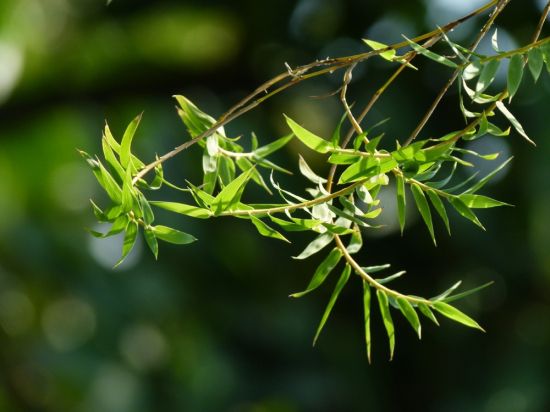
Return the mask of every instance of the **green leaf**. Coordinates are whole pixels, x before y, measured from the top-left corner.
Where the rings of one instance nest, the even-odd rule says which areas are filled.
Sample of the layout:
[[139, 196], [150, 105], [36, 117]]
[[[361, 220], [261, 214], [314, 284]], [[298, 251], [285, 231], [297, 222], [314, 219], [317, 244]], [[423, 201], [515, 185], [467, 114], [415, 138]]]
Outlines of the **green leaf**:
[[[367, 39], [363, 39], [363, 42], [367, 44], [370, 48], [376, 51], [377, 50], [383, 49], [388, 47], [388, 46], [382, 43], [372, 40]], [[379, 55], [386, 60], [390, 61], [394, 61], [393, 60], [396, 54], [396, 50], [392, 49], [389, 50], [381, 53]]]
[[439, 326], [439, 324], [435, 316], [432, 311], [427, 304], [419, 302], [417, 305], [420, 311], [424, 315], [438, 326]]
[[264, 222], [260, 219], [254, 216], [250, 216], [252, 222], [258, 231], [262, 236], [268, 237], [285, 241], [285, 242], [290, 243], [290, 241], [277, 231], [269, 226]]
[[217, 215], [230, 208], [240, 201], [241, 196], [245, 186], [251, 175], [252, 169], [249, 170], [241, 174], [221, 191], [218, 194], [213, 200], [211, 206], [214, 211], [215, 215]]
[[404, 230], [406, 218], [406, 203], [405, 184], [404, 179], [402, 175], [398, 174], [396, 177], [396, 187], [397, 205], [399, 222], [400, 226], [401, 234], [402, 236]]
[[424, 149], [422, 149], [415, 153], [414, 159], [423, 162], [432, 162], [438, 160], [446, 154], [450, 153], [451, 150], [455, 143], [454, 141], [446, 141], [448, 142], [443, 142]]
[[157, 238], [166, 242], [176, 244], [182, 245], [191, 243], [197, 240], [194, 236], [166, 226], [159, 225], [157, 226], [152, 226], [151, 228]]
[[500, 165], [470, 188], [463, 193], [463, 194], [470, 193], [474, 193], [482, 188], [488, 182], [500, 171], [512, 160], [512, 157], [510, 157]]
[[452, 293], [455, 290], [462, 284], [462, 281], [458, 281], [449, 288], [440, 294], [434, 297], [430, 298], [431, 301], [435, 301], [442, 300]]
[[528, 53], [528, 63], [529, 69], [532, 75], [535, 82], [537, 81], [541, 73], [544, 63], [543, 54], [540, 48], [532, 48]]
[[138, 229], [138, 225], [135, 221], [131, 221], [127, 225], [122, 248], [122, 254], [120, 260], [116, 263], [114, 267], [119, 266], [125, 259], [133, 248], [135, 244], [137, 237]]
[[382, 159], [371, 157], [362, 157], [359, 161], [349, 166], [343, 172], [337, 184], [342, 184], [349, 183], [386, 173], [397, 166], [397, 162], [392, 158], [390, 157]]
[[144, 237], [148, 246], [156, 259], [158, 259], [158, 242], [153, 230], [149, 229], [150, 228], [145, 228], [144, 233]]
[[388, 299], [387, 295], [382, 290], [378, 289], [377, 292], [377, 296], [379, 304], [380, 312], [382, 316], [383, 321], [388, 337], [389, 341], [390, 353], [390, 360], [394, 359], [393, 358], [395, 345], [395, 331], [393, 322], [389, 308]]
[[255, 157], [259, 158], [263, 158], [269, 155], [278, 150], [287, 144], [294, 136], [294, 134], [290, 134], [280, 138], [272, 142], [253, 151]]
[[500, 60], [492, 60], [483, 65], [482, 69], [478, 80], [476, 86], [475, 90], [476, 96], [478, 96], [489, 87], [494, 80], [497, 72], [500, 65]]
[[126, 174], [124, 169], [121, 165], [116, 156], [113, 150], [109, 145], [105, 137], [102, 140], [102, 146], [103, 152], [105, 159], [111, 168], [115, 171], [117, 176], [122, 180], [123, 180]]
[[527, 135], [522, 126], [519, 122], [500, 100], [495, 103], [497, 107], [501, 112], [508, 120], [520, 135], [525, 138], [528, 142], [535, 146], [537, 145], [527, 136]]
[[142, 212], [143, 218], [145, 224], [148, 225], [152, 224], [154, 220], [154, 214], [151, 208], [150, 204], [145, 197], [140, 192], [138, 197], [139, 201], [139, 205]]
[[350, 164], [357, 162], [361, 157], [360, 155], [349, 153], [341, 153], [335, 152], [330, 155], [329, 160], [328, 158], [329, 163], [341, 165]]
[[307, 231], [311, 230], [322, 225], [322, 222], [318, 220], [293, 218], [292, 222], [285, 220], [269, 215], [268, 217], [275, 223], [277, 224], [286, 231], [290, 232]]
[[456, 308], [446, 303], [442, 302], [433, 302], [433, 308], [440, 313], [445, 316], [457, 322], [465, 325], [469, 327], [475, 328], [485, 332], [483, 328], [474, 320]]
[[318, 326], [313, 342], [313, 346], [315, 346], [317, 340], [333, 308], [340, 293], [348, 281], [351, 273], [351, 267], [347, 263], [336, 285], [330, 298], [319, 325]]
[[436, 192], [430, 189], [427, 192], [429, 198], [437, 212], [440, 216], [444, 223], [449, 235], [451, 235], [450, 226], [449, 220], [447, 215], [446, 210], [442, 201]]
[[360, 251], [363, 245], [362, 236], [360, 231], [358, 227], [356, 226], [354, 231], [351, 236], [349, 243], [346, 249], [349, 254], [354, 254]]
[[128, 212], [133, 210], [134, 202], [134, 190], [132, 184], [132, 176], [131, 169], [130, 166], [127, 170], [124, 180], [122, 189], [121, 202], [124, 212]]
[[458, 68], [457, 64], [445, 57], [437, 54], [425, 48], [409, 39], [403, 35], [405, 39], [413, 49], [416, 52], [423, 55], [428, 58], [440, 64], [442, 64], [452, 68]]
[[385, 264], [381, 265], [370, 266], [366, 267], [362, 267], [362, 271], [363, 269], [367, 274], [371, 275], [374, 273], [379, 272], [386, 269], [390, 268], [392, 266], [389, 264]]
[[120, 145], [120, 162], [123, 168], [126, 169], [128, 168], [131, 158], [131, 144], [142, 117], [142, 113], [132, 120], [132, 122], [128, 126], [125, 131]]
[[286, 121], [288, 125], [296, 137], [309, 148], [320, 153], [327, 153], [335, 148], [327, 141], [307, 130], [301, 126], [293, 120], [285, 115]]
[[340, 119], [340, 120], [337, 126], [333, 132], [331, 139], [331, 143], [333, 147], [337, 147], [339, 145], [341, 137], [341, 128], [343, 124], [347, 117], [347, 113], [344, 113]]
[[472, 194], [463, 194], [458, 196], [465, 204], [468, 208], [489, 208], [503, 206], [511, 206], [511, 205], [485, 196]]
[[451, 296], [447, 296], [441, 299], [440, 300], [447, 303], [457, 300], [461, 299], [479, 291], [493, 284], [495, 282], [491, 281], [480, 286]]
[[184, 215], [196, 218], [206, 219], [212, 216], [212, 212], [207, 209], [202, 208], [195, 206], [181, 203], [173, 202], [155, 201], [151, 201], [150, 204], [157, 207], [173, 212]]
[[297, 259], [305, 259], [320, 251], [321, 250], [333, 241], [334, 236], [329, 233], [325, 233], [320, 235], [307, 245], [305, 249], [297, 256], [292, 258]]
[[365, 331], [365, 335], [367, 354], [368, 360], [371, 364], [371, 341], [370, 318], [370, 311], [371, 293], [369, 284], [363, 279], [363, 301], [364, 313]]
[[430, 209], [428, 203], [422, 190], [419, 186], [415, 184], [411, 184], [411, 190], [416, 203], [418, 209], [429, 231], [431, 237], [435, 245], [437, 245], [434, 232], [432, 219]]
[[447, 199], [449, 202], [455, 209], [460, 214], [484, 230], [485, 230], [484, 226], [481, 223], [477, 217], [470, 209], [460, 198], [456, 197], [448, 197]]
[[420, 321], [418, 315], [413, 307], [409, 301], [401, 297], [397, 297], [396, 299], [400, 309], [404, 316], [408, 321], [417, 335], [421, 340], [421, 326]]
[[309, 180], [318, 185], [319, 184], [323, 184], [327, 182], [327, 180], [319, 176], [314, 172], [313, 171], [306, 162], [300, 154], [299, 157], [299, 169], [303, 176], [304, 176]]
[[[198, 107], [185, 97], [180, 95], [173, 96], [177, 101], [181, 109], [177, 111], [186, 126], [190, 135], [195, 137], [205, 132], [215, 124], [215, 119], [203, 112]], [[223, 134], [223, 127], [217, 130]]]
[[508, 69], [507, 80], [507, 85], [509, 96], [509, 101], [511, 101], [513, 97], [516, 93], [520, 85], [523, 76], [524, 60], [521, 55], [514, 55], [510, 60]]
[[[406, 271], [401, 271], [386, 277], [385, 278], [377, 279], [375, 280], [380, 284], [386, 284], [394, 280], [399, 278], [405, 274], [406, 274]], [[372, 275], [372, 270], [371, 273]]]
[[342, 255], [341, 251], [337, 248], [334, 248], [329, 254], [321, 263], [318, 267], [313, 276], [306, 289], [302, 292], [295, 293], [290, 295], [290, 297], [298, 298], [303, 296], [308, 293], [314, 290], [322, 284], [330, 273], [335, 267], [341, 259]]

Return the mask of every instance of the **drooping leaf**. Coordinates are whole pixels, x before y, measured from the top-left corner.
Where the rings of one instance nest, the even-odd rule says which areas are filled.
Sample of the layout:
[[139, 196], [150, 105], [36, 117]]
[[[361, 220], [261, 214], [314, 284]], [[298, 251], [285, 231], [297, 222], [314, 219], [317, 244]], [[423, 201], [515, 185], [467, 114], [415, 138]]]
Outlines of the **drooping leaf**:
[[528, 142], [535, 146], [537, 145], [527, 136], [527, 135], [522, 126], [519, 122], [508, 109], [501, 101], [499, 101], [495, 103], [497, 107], [501, 112], [508, 120], [520, 135], [525, 138]]
[[145, 228], [143, 234], [144, 232], [144, 237], [147, 244], [149, 248], [153, 254], [156, 260], [157, 258], [158, 260], [158, 242], [156, 237], [153, 231], [149, 228]]
[[540, 48], [533, 48], [527, 53], [528, 59], [528, 63], [529, 69], [532, 75], [535, 82], [537, 81], [541, 73], [542, 69], [544, 65], [543, 54]]
[[309, 148], [320, 153], [327, 153], [332, 150], [333, 150], [333, 146], [327, 141], [309, 131], [301, 126], [289, 117], [285, 115], [286, 121], [288, 125], [296, 137]]
[[397, 297], [396, 299], [400, 309], [404, 316], [408, 321], [417, 335], [421, 340], [421, 326], [420, 321], [418, 315], [413, 307], [409, 301], [402, 297]]
[[377, 295], [379, 306], [380, 311], [387, 334], [388, 335], [390, 352], [390, 359], [392, 361], [395, 347], [395, 331], [394, 326], [389, 307], [388, 297], [384, 291], [377, 289]]
[[304, 219], [294, 218], [290, 221], [280, 219], [274, 216], [269, 215], [269, 217], [273, 222], [277, 224], [286, 231], [291, 232], [308, 231], [313, 229], [322, 225], [322, 221], [311, 219]]
[[313, 342], [313, 346], [315, 346], [317, 340], [334, 306], [339, 295], [344, 287], [348, 281], [351, 273], [351, 267], [347, 263], [335, 287], [323, 314], [322, 318], [318, 326]]
[[253, 153], [256, 158], [263, 158], [282, 148], [284, 146], [294, 137], [294, 134], [290, 134], [280, 138], [266, 145], [254, 150]]
[[242, 173], [222, 190], [218, 194], [214, 199], [211, 204], [212, 209], [216, 215], [217, 215], [230, 208], [240, 201], [241, 196], [245, 186], [251, 175], [251, 171], [255, 169], [250, 169], [247, 171]]
[[468, 194], [463, 194], [458, 196], [465, 204], [468, 208], [489, 208], [503, 206], [511, 206], [511, 205], [482, 195]]
[[193, 236], [175, 229], [160, 225], [150, 227], [157, 238], [166, 242], [180, 245], [187, 244], [194, 242], [198, 239]]
[[432, 204], [443, 221], [447, 230], [449, 235], [451, 235], [449, 219], [448, 218], [445, 207], [443, 203], [438, 194], [434, 191], [430, 189], [426, 191]]
[[327, 182], [327, 180], [326, 179], [319, 176], [312, 170], [300, 154], [299, 156], [299, 169], [303, 176], [305, 176], [307, 179], [316, 184], [323, 184]]
[[455, 208], [459, 214], [471, 221], [478, 226], [484, 230], [485, 230], [484, 226], [481, 223], [477, 217], [470, 209], [460, 198], [456, 197], [448, 197], [447, 199], [451, 205]]
[[522, 55], [514, 55], [510, 60], [507, 77], [507, 85], [509, 96], [510, 101], [516, 93], [521, 83], [523, 75], [524, 61]]
[[277, 231], [269, 226], [264, 222], [258, 218], [254, 216], [250, 216], [252, 222], [258, 231], [262, 236], [268, 237], [285, 241], [285, 242], [290, 243], [290, 241]]
[[213, 215], [210, 210], [191, 205], [180, 203], [174, 202], [154, 201], [150, 201], [150, 204], [157, 207], [173, 212], [184, 215], [196, 218], [205, 219], [209, 218]]
[[143, 220], [146, 225], [151, 225], [153, 222], [155, 218], [149, 202], [143, 195], [144, 194], [139, 193], [138, 196], [140, 210], [142, 211]]
[[429, 231], [431, 237], [435, 245], [437, 245], [435, 237], [432, 219], [430, 209], [428, 203], [422, 190], [419, 186], [415, 184], [411, 184], [411, 189], [415, 202], [420, 213]]
[[354, 231], [351, 236], [349, 243], [346, 249], [349, 254], [354, 254], [360, 251], [363, 245], [362, 236], [360, 231], [358, 227], [356, 226]]
[[500, 65], [500, 60], [491, 60], [483, 65], [479, 78], [477, 82], [475, 90], [476, 96], [479, 96], [483, 92], [491, 85], [495, 78], [497, 72]]
[[121, 257], [114, 267], [119, 266], [125, 259], [133, 248], [136, 242], [138, 230], [138, 225], [135, 221], [131, 221], [127, 225], [123, 242], [122, 251]]
[[396, 177], [396, 187], [397, 205], [399, 222], [400, 226], [401, 234], [402, 236], [404, 230], [406, 218], [406, 203], [405, 184], [404, 179], [402, 175], [398, 174]]
[[467, 65], [463, 71], [462, 78], [466, 81], [472, 80], [480, 74], [482, 67], [482, 66], [480, 62], [476, 60]]
[[416, 52], [423, 55], [428, 58], [440, 64], [442, 64], [452, 68], [458, 68], [457, 64], [445, 57], [437, 54], [425, 48], [409, 39], [403, 35], [405, 39], [413, 49]]
[[367, 352], [368, 362], [371, 363], [371, 341], [370, 318], [370, 310], [371, 294], [370, 287], [367, 281], [363, 280], [363, 300], [364, 316], [365, 332], [366, 348]]
[[443, 315], [457, 322], [465, 325], [469, 327], [475, 328], [485, 332], [483, 328], [474, 320], [456, 308], [444, 302], [435, 302], [432, 307], [437, 311]]
[[424, 315], [438, 326], [439, 326], [439, 324], [435, 316], [430, 308], [427, 304], [420, 302], [417, 305], [420, 311]]
[[453, 301], [461, 299], [479, 291], [493, 284], [495, 282], [491, 281], [472, 289], [453, 295], [447, 296], [440, 300], [444, 302], [449, 303]]
[[[380, 284], [386, 284], [394, 280], [399, 278], [405, 274], [406, 274], [406, 271], [400, 271], [396, 273], [386, 277], [385, 278], [377, 279], [375, 280]], [[373, 273], [372, 271], [369, 273]]]
[[366, 267], [362, 267], [362, 271], [363, 269], [367, 274], [371, 275], [377, 272], [390, 268], [392, 266], [389, 264], [385, 264], [381, 265], [371, 266]]
[[325, 233], [320, 235], [307, 245], [305, 249], [297, 256], [292, 258], [297, 259], [305, 259], [320, 251], [321, 250], [333, 241], [334, 236], [329, 233]]
[[136, 131], [142, 118], [142, 113], [132, 120], [132, 121], [127, 127], [124, 133], [120, 146], [120, 162], [123, 168], [126, 169], [128, 168], [131, 158], [131, 145]]
[[512, 160], [512, 157], [510, 157], [500, 165], [474, 185], [464, 192], [464, 194], [469, 193], [474, 193], [481, 189], [488, 182], [500, 171]]
[[306, 289], [302, 292], [295, 293], [290, 295], [292, 297], [299, 298], [312, 291], [319, 287], [325, 280], [330, 273], [336, 266], [342, 257], [342, 252], [338, 248], [334, 248], [329, 254], [321, 263], [316, 270], [313, 276]]
[[[387, 48], [388, 46], [382, 43], [373, 40], [367, 39], [363, 39], [363, 42], [368, 45], [371, 49], [376, 50]], [[393, 48], [389, 50], [381, 53], [379, 55], [386, 60], [391, 61], [395, 58], [396, 52]]]

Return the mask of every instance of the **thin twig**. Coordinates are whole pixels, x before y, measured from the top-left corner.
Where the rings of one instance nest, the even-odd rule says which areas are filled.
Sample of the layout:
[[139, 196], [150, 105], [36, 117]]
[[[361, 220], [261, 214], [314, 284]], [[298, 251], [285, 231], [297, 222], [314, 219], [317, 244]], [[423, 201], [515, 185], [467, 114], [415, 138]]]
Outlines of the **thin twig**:
[[547, 17], [550, 12], [550, 1], [548, 1], [542, 13], [540, 18], [536, 29], [532, 39], [531, 43], [536, 43], [539, 38], [543, 28], [545, 21]]

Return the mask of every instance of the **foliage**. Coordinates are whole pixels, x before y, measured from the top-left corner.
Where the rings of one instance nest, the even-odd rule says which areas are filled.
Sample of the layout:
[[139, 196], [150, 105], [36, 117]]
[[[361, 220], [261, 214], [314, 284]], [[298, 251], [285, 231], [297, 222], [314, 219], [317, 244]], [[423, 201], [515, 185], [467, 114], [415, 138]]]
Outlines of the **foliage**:
[[[505, 159], [481, 180], [476, 180], [477, 171], [464, 181], [456, 177], [455, 170], [475, 167], [464, 158], [473, 155], [488, 161], [498, 160], [499, 153], [478, 153], [464, 148], [462, 143], [490, 136], [508, 136], [512, 128], [529, 143], [534, 144], [505, 103], [511, 101], [521, 84], [526, 68], [536, 82], [545, 67], [550, 73], [550, 37], [539, 40], [540, 24], [533, 40], [526, 46], [507, 51], [500, 51], [496, 29], [491, 37], [495, 55], [482, 55], [475, 51], [479, 42], [490, 30], [495, 20], [509, 1], [492, 1], [469, 15], [426, 34], [390, 46], [365, 38], [365, 43], [372, 49], [359, 55], [321, 60], [286, 72], [267, 82], [217, 120], [205, 113], [184, 96], [175, 96], [178, 111], [191, 139], [148, 164], [132, 152], [132, 143], [142, 116], [131, 121], [120, 140], [115, 139], [107, 124], [102, 135], [103, 159], [81, 152], [110, 201], [110, 205], [102, 208], [91, 202], [97, 221], [112, 223], [107, 233], [90, 232], [96, 237], [105, 237], [124, 232], [124, 241], [120, 263], [130, 253], [140, 232], [154, 255], [158, 257], [160, 241], [184, 245], [198, 240], [184, 231], [156, 223], [154, 209], [161, 209], [196, 219], [231, 217], [248, 220], [260, 235], [289, 242], [286, 232], [309, 231], [314, 239], [294, 259], [305, 259], [317, 254], [325, 255], [304, 290], [290, 295], [298, 298], [322, 286], [333, 272], [341, 272], [314, 337], [315, 343], [350, 275], [355, 273], [362, 282], [367, 354], [371, 358], [371, 339], [370, 326], [374, 294], [387, 333], [391, 359], [395, 348], [395, 330], [392, 313], [400, 313], [421, 338], [420, 314], [438, 325], [437, 314], [472, 328], [484, 330], [479, 324], [450, 303], [488, 286], [457, 292], [460, 282], [430, 299], [401, 292], [387, 285], [404, 275], [405, 271], [391, 272], [389, 263], [364, 268], [354, 256], [363, 248], [363, 232], [380, 229], [377, 220], [385, 207], [380, 194], [387, 185], [395, 185], [395, 199], [401, 231], [406, 229], [406, 202], [415, 205], [435, 246], [434, 212], [451, 234], [448, 208], [484, 230], [475, 210], [508, 205], [478, 192], [512, 159]], [[270, 97], [306, 79], [327, 74], [340, 69], [345, 72], [338, 92], [344, 116], [330, 137], [318, 136], [295, 120], [284, 116], [290, 134], [261, 146], [254, 132], [248, 138], [227, 136], [224, 125], [257, 106]], [[381, 134], [373, 133], [381, 124], [364, 129], [360, 125], [378, 98], [405, 69], [419, 70], [410, 62], [419, 55], [435, 62], [444, 70], [452, 69], [452, 76], [428, 112], [408, 139], [396, 140], [394, 148]], [[353, 113], [345, 97], [356, 65], [378, 57], [397, 67], [395, 73], [372, 98], [359, 116]], [[304, 151], [316, 152], [331, 166], [327, 177], [319, 176], [300, 155], [297, 168], [309, 183], [302, 193], [292, 193], [276, 181], [276, 174], [291, 172], [273, 162], [270, 156], [294, 139], [300, 140]], [[435, 137], [417, 138], [443, 96], [455, 81], [459, 91], [459, 107], [465, 121], [465, 127]], [[202, 182], [171, 182], [164, 176], [163, 163], [196, 143], [202, 150]], [[493, 10], [472, 47], [465, 47], [452, 41], [447, 34], [459, 24], [488, 10]], [[262, 203], [246, 200], [245, 190], [254, 184], [279, 200]], [[509, 61], [506, 90], [495, 91], [491, 87], [502, 61]], [[181, 192], [182, 202], [152, 200], [163, 185]], [[491, 121], [498, 114], [511, 124], [505, 131]], [[429, 49], [440, 41], [447, 49], [437, 53]], [[346, 136], [341, 135], [347, 120], [350, 128]], [[382, 277], [373, 277], [376, 272], [388, 272]], [[154, 177], [146, 179], [150, 171]]]

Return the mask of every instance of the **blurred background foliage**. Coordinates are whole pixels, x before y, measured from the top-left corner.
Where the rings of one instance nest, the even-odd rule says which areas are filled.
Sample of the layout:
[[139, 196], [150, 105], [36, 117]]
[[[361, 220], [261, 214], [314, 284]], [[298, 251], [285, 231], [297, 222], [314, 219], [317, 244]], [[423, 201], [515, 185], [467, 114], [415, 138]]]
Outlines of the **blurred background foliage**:
[[[119, 254], [121, 239], [95, 240], [83, 230], [95, 224], [88, 200], [100, 192], [76, 148], [99, 153], [101, 130], [106, 118], [119, 139], [125, 125], [139, 112], [146, 111], [136, 140], [137, 152], [150, 159], [188, 138], [169, 97], [179, 92], [216, 117], [261, 82], [283, 70], [285, 61], [294, 66], [319, 58], [362, 52], [361, 36], [387, 43], [428, 31], [479, 6], [482, 1], [416, 0], [386, 2], [358, 0], [241, 1], [201, 0], [116, 0], [108, 7], [100, 0], [1, 0], [0, 15], [0, 411], [210, 411], [259, 412], [395, 410], [515, 412], [550, 410], [550, 229], [550, 132], [548, 128], [550, 77], [544, 74], [536, 85], [527, 76], [512, 107], [538, 145], [534, 150], [517, 137], [482, 140], [480, 151], [497, 150], [516, 157], [500, 180], [488, 188], [489, 194], [517, 206], [481, 213], [487, 233], [457, 219], [451, 240], [441, 234], [438, 248], [433, 248], [422, 224], [411, 225], [402, 239], [396, 231], [395, 210], [385, 210], [387, 229], [368, 243], [361, 260], [368, 264], [387, 263], [409, 272], [400, 289], [429, 296], [461, 278], [468, 288], [494, 279], [495, 285], [458, 305], [488, 329], [485, 335], [444, 321], [439, 329], [426, 324], [422, 342], [397, 318], [397, 355], [390, 365], [380, 320], [374, 322], [374, 365], [368, 366], [364, 349], [360, 281], [350, 282], [316, 348], [311, 348], [312, 337], [331, 290], [328, 286], [320, 292], [297, 301], [286, 296], [304, 286], [317, 262], [298, 262], [291, 259], [309, 239], [297, 237], [291, 246], [260, 237], [247, 224], [234, 220], [198, 222], [183, 218], [165, 222], [198, 236], [200, 242], [184, 247], [162, 245], [158, 263], [140, 246], [120, 268], [111, 269]], [[311, 99], [336, 89], [341, 72], [290, 90], [228, 126], [234, 136], [255, 131], [264, 143], [286, 133], [281, 114], [285, 112], [317, 132], [328, 135], [342, 113], [335, 98]], [[373, 111], [369, 124], [389, 116], [399, 121], [386, 123], [388, 142], [408, 135], [450, 73], [419, 57], [420, 73], [405, 73]], [[513, 1], [496, 24], [502, 49], [528, 43], [545, 1]], [[355, 71], [350, 100], [363, 103], [390, 73], [390, 64], [372, 60]], [[427, 137], [461, 127], [456, 92], [450, 93], [425, 131]], [[198, 180], [201, 155], [194, 149], [165, 165], [170, 178]], [[485, 17], [466, 23], [452, 37], [468, 44]], [[295, 168], [298, 147], [290, 145], [280, 160]], [[298, 177], [284, 180], [289, 187], [299, 188]], [[308, 159], [318, 169], [324, 165]]]

